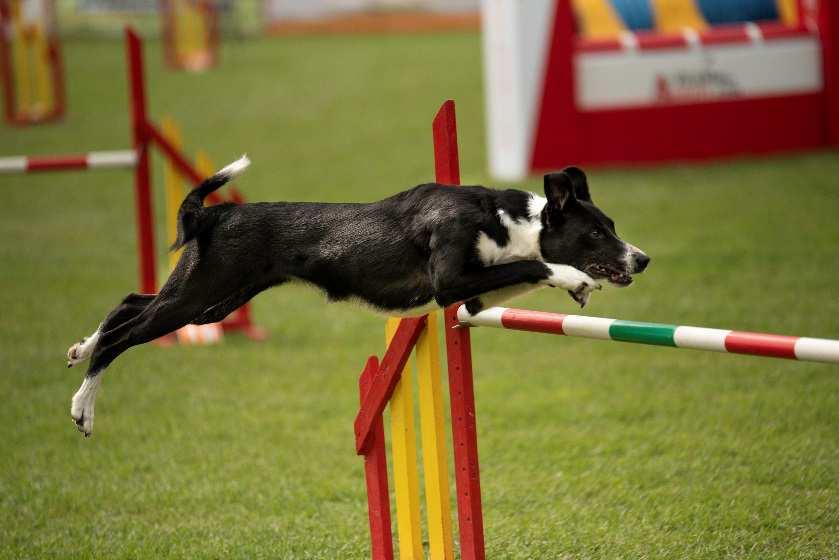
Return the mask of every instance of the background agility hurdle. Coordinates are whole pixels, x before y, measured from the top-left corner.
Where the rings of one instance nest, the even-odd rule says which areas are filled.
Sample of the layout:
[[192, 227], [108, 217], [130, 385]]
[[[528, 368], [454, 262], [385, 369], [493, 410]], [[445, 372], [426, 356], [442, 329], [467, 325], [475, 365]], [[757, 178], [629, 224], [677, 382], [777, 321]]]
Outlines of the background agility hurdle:
[[197, 72], [209, 69], [218, 63], [218, 12], [214, 0], [159, 0], [159, 4], [162, 22], [166, 63], [172, 68]]
[[[440, 373], [436, 363], [436, 317], [433, 313], [419, 318], [390, 319], [387, 328], [388, 345], [381, 361], [374, 355], [369, 357], [359, 380], [361, 406], [354, 422], [356, 453], [364, 456], [372, 559], [378, 560], [394, 558], [383, 411], [391, 402], [391, 431], [400, 559], [445, 559], [456, 558], [450, 526], [445, 525], [450, 515], [444, 487], [448, 484], [445, 464], [442, 398], [434, 384], [439, 382]], [[444, 333], [447, 357], [460, 550], [458, 555], [465, 560], [483, 560], [485, 555], [470, 334], [470, 327], [484, 326], [606, 340], [839, 364], [839, 340], [834, 340], [640, 322], [494, 307], [470, 317], [465, 308], [457, 304], [444, 309]], [[454, 102], [445, 102], [433, 123], [436, 177], [438, 183], [459, 185], [459, 169]], [[428, 549], [424, 550], [421, 532], [417, 466], [409, 358], [415, 347], [417, 356], [426, 500], [428, 516]]]
[[656, 0], [633, 2], [622, 0], [533, 0], [489, 0], [482, 5], [489, 161], [493, 176], [513, 181], [538, 170], [559, 168], [570, 163], [587, 164], [648, 163], [728, 157], [739, 154], [759, 154], [839, 145], [839, 5], [829, 0], [798, 1], [720, 2], [705, 0]]
[[[197, 185], [212, 172], [202, 172], [184, 156], [177, 145], [148, 118], [142, 38], [130, 28], [125, 29], [125, 38], [131, 118], [134, 146], [133, 150], [102, 151], [68, 155], [16, 156], [0, 158], [0, 173], [23, 173], [123, 167], [134, 169], [135, 212], [138, 241], [139, 292], [148, 294], [157, 293], [156, 245], [155, 241], [152, 184], [150, 172], [150, 149], [156, 146], [163, 154], [171, 173], [182, 175], [193, 185]], [[264, 330], [253, 324], [248, 303], [221, 322], [224, 331], [241, 331], [252, 340], [263, 340], [266, 335]], [[215, 204], [226, 201], [217, 193], [212, 193], [207, 198], [208, 203]], [[233, 187], [230, 201], [237, 203], [244, 202], [241, 194]]]
[[51, 121], [61, 118], [66, 109], [63, 68], [53, 0], [0, 0], [0, 78], [4, 99], [4, 114], [7, 122], [14, 125], [25, 125]]

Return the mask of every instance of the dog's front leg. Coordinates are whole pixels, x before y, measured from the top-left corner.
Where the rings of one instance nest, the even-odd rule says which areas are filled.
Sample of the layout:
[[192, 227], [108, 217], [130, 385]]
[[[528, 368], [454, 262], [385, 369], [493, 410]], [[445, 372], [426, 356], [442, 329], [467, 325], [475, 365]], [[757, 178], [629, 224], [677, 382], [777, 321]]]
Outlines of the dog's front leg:
[[588, 301], [591, 292], [597, 289], [601, 289], [601, 286], [587, 274], [569, 265], [564, 265], [545, 263], [549, 270], [549, 276], [539, 283], [549, 286], [562, 288], [568, 291], [572, 298], [583, 308]]
[[589, 294], [600, 285], [584, 273], [573, 268], [560, 265], [550, 265], [536, 260], [519, 261], [485, 267], [474, 267], [466, 270], [444, 258], [432, 256], [430, 262], [436, 302], [442, 306], [447, 306], [460, 301], [466, 301], [490, 292], [494, 292], [512, 296], [527, 290], [521, 285], [536, 287], [540, 284], [565, 288], [581, 305], [586, 302]]

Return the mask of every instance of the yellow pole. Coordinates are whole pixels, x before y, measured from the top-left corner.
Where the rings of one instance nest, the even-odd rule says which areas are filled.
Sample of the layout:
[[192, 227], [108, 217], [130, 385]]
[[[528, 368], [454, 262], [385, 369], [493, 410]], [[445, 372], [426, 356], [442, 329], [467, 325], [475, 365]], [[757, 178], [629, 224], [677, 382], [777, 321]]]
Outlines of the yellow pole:
[[[164, 166], [164, 183], [166, 206], [166, 220], [167, 236], [170, 244], [174, 242], [177, 236], [177, 214], [181, 203], [186, 193], [183, 184], [183, 179], [169, 159], [167, 157]], [[182, 137], [180, 129], [172, 118], [167, 116], [162, 119], [162, 133], [172, 144], [177, 150], [182, 151]], [[182, 250], [177, 251], [169, 253], [169, 264], [170, 270], [175, 268]]]
[[[417, 470], [416, 437], [414, 423], [411, 366], [407, 364], [390, 400], [393, 465], [400, 560], [419, 560], [423, 558], [422, 538], [420, 524], [419, 484]], [[389, 318], [386, 327], [386, 340], [389, 344], [399, 325], [399, 318]]]
[[35, 106], [38, 113], [43, 114], [50, 112], [53, 108], [54, 103], [50, 69], [49, 52], [47, 40], [47, 30], [44, 21], [32, 25], [32, 42], [30, 59], [33, 63], [34, 73]]
[[32, 84], [28, 58], [29, 48], [28, 27], [23, 19], [22, 12], [21, 0], [11, 2], [12, 11], [12, 40], [14, 81], [16, 92], [17, 105], [15, 109], [18, 114], [28, 118], [33, 114], [33, 105]]
[[444, 426], [443, 399], [441, 387], [440, 353], [437, 326], [437, 313], [432, 312], [428, 315], [427, 324], [417, 343], [416, 350], [419, 390], [421, 433], [430, 560], [454, 560], [447, 454]]

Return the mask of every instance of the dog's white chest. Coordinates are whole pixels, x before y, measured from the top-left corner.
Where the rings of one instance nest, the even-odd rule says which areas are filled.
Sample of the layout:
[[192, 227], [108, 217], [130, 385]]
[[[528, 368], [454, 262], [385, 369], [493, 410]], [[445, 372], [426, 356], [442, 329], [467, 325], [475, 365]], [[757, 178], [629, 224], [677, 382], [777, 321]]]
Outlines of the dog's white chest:
[[522, 260], [541, 260], [541, 253], [539, 243], [539, 238], [542, 227], [541, 221], [538, 217], [534, 218], [513, 220], [505, 210], [498, 210], [498, 218], [500, 222], [507, 230], [509, 237], [507, 243], [500, 245], [483, 231], [479, 233], [476, 244], [478, 255], [482, 263], [486, 266], [501, 264]]

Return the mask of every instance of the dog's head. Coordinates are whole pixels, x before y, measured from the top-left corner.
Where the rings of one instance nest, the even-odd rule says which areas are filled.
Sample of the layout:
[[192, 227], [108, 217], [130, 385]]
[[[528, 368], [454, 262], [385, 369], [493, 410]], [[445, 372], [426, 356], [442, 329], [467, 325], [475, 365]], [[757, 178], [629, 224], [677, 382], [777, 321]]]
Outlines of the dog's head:
[[577, 167], [568, 167], [560, 172], [544, 175], [544, 188], [547, 201], [541, 216], [543, 226], [540, 236], [540, 249], [546, 262], [569, 265], [585, 272], [594, 279], [607, 279], [612, 285], [627, 286], [632, 282], [632, 275], [643, 271], [651, 260], [643, 251], [619, 238], [615, 230], [614, 222], [593, 204], [585, 174]]

